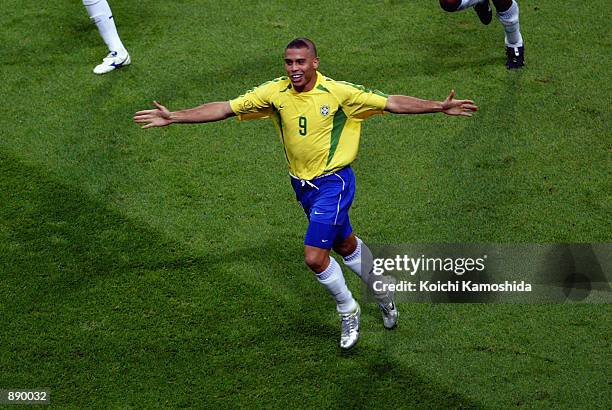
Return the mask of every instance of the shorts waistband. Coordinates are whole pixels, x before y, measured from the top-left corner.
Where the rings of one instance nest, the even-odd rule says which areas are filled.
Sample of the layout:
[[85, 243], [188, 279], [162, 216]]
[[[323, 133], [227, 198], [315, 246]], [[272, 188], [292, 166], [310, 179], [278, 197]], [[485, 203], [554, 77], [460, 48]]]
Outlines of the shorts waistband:
[[307, 181], [305, 182], [311, 181], [315, 181], [321, 178], [327, 177], [328, 176], [333, 175], [344, 170], [348, 168], [350, 168], [350, 166], [348, 166], [343, 168], [342, 168], [335, 171], [320, 175], [314, 178], [309, 180], [305, 180], [294, 175], [290, 172], [289, 173], [290, 176], [294, 179], [301, 181]]

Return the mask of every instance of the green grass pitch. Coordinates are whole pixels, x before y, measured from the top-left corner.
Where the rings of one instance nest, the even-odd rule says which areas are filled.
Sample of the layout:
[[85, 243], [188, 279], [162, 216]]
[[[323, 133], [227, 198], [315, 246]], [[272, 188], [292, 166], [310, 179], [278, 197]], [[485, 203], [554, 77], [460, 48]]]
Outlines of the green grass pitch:
[[[375, 117], [364, 124], [360, 154], [354, 165], [358, 185], [352, 218], [357, 234], [374, 243], [483, 242], [499, 243], [612, 242], [610, 107], [612, 103], [610, 16], [608, 1], [521, 0], [521, 27], [526, 43], [526, 69], [509, 73], [504, 67], [503, 31], [497, 20], [482, 27], [473, 11], [445, 14], [436, 1], [285, 2], [281, 1], [110, 1], [121, 37], [131, 53], [133, 65], [101, 77], [90, 72], [107, 51], [80, 1], [4, 0], [0, 24], [1, 108], [0, 124], [0, 388], [49, 388], [53, 408], [243, 407], [290, 408], [612, 408], [611, 305], [403, 304], [398, 330], [384, 331], [375, 305], [363, 305], [362, 336], [355, 350], [345, 355], [338, 349], [339, 326], [332, 301], [302, 262], [302, 238], [307, 224], [290, 188], [283, 151], [270, 122], [227, 122], [141, 131], [132, 121], [132, 115], [155, 99], [175, 110], [214, 100], [226, 100], [283, 73], [282, 49], [293, 37], [308, 36], [318, 44], [323, 74], [385, 91], [442, 100], [453, 87], [459, 98], [473, 98], [482, 109], [470, 120], [436, 115]], [[348, 284], [358, 293], [358, 280], [347, 272]]]

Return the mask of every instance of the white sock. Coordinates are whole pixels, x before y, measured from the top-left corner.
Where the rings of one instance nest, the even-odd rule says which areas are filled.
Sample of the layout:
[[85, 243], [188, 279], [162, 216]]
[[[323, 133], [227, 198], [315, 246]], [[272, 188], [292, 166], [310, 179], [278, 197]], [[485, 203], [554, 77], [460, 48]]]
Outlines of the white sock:
[[118, 56], [123, 56], [127, 54], [127, 52], [119, 37], [114, 21], [111, 9], [106, 0], [83, 0], [83, 3], [91, 19], [96, 25], [102, 38], [111, 52], [117, 52]]
[[[368, 247], [362, 242], [363, 241], [356, 236], [357, 244], [355, 251], [351, 254], [343, 258], [345, 265], [359, 276], [363, 281], [365, 275], [361, 274], [363, 270], [368, 270], [368, 267], [362, 267], [362, 253], [365, 253], [367, 255], [363, 259], [368, 261], [367, 254], [372, 255]], [[369, 259], [371, 260], [371, 256]]]
[[357, 307], [357, 303], [353, 297], [345, 282], [340, 265], [336, 262], [334, 258], [330, 256], [330, 262], [326, 270], [320, 273], [316, 274], [318, 280], [328, 291], [337, 303], [337, 311], [340, 313], [349, 313], [354, 311]]
[[459, 12], [459, 10], [463, 10], [467, 8], [472, 7], [477, 4], [483, 1], [484, 0], [462, 0], [461, 3], [457, 9]]
[[500, 22], [504, 26], [505, 34], [505, 43], [507, 47], [519, 47], [523, 46], [523, 39], [520, 32], [519, 21], [519, 7], [516, 1], [513, 0], [510, 8], [502, 13], [498, 12], [497, 16]]
[[386, 292], [378, 292], [374, 291], [373, 282], [377, 280], [381, 280], [387, 283], [392, 280], [392, 278], [379, 276], [373, 274], [373, 256], [370, 250], [363, 241], [356, 236], [357, 244], [355, 251], [351, 254], [343, 258], [344, 260], [344, 264], [351, 270], [357, 274], [366, 285], [368, 289], [375, 297], [377, 299], [386, 303], [390, 300], [391, 295]]

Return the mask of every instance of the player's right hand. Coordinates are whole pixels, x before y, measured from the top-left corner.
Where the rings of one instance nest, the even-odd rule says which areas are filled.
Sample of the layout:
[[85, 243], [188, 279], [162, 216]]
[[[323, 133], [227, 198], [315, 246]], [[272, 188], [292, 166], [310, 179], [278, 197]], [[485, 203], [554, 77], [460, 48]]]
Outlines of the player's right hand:
[[156, 109], [149, 110], [145, 110], [136, 112], [133, 118], [135, 122], [141, 124], [146, 124], [140, 127], [144, 129], [152, 127], [161, 127], [169, 125], [172, 123], [171, 112], [164, 106], [160, 104], [156, 101], [152, 101]]

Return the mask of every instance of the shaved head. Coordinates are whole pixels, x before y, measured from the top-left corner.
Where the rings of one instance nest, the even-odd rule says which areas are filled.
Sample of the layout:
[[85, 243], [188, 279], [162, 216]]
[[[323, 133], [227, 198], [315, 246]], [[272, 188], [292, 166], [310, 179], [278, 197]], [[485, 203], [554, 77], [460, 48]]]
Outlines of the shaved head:
[[314, 58], [318, 57], [316, 47], [314, 43], [310, 39], [306, 38], [296, 38], [287, 45], [285, 50], [292, 49], [308, 49], [311, 53]]

